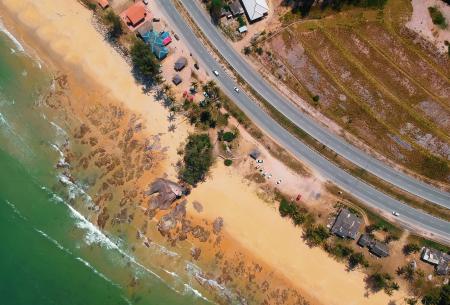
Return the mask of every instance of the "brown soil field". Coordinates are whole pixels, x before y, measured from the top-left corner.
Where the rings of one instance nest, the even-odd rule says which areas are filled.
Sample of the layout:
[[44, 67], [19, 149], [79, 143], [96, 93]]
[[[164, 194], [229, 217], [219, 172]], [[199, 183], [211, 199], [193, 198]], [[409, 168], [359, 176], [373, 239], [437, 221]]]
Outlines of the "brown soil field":
[[[366, 145], [395, 162], [424, 176], [446, 183], [450, 181], [449, 172], [436, 174], [435, 165], [424, 166], [424, 161], [433, 156], [436, 163], [450, 164], [450, 140], [448, 132], [450, 125], [450, 102], [449, 59], [438, 55], [429, 44], [422, 41], [403, 25], [410, 17], [412, 9], [407, 1], [399, 1], [395, 3], [391, 1], [381, 10], [346, 9], [339, 13], [323, 12], [322, 16], [316, 12], [312, 14], [314, 18], [299, 19], [280, 29], [272, 36], [260, 43], [266, 53], [258, 57], [260, 63], [270, 70], [293, 91], [324, 115], [361, 140]], [[319, 102], [312, 98], [319, 95]]]

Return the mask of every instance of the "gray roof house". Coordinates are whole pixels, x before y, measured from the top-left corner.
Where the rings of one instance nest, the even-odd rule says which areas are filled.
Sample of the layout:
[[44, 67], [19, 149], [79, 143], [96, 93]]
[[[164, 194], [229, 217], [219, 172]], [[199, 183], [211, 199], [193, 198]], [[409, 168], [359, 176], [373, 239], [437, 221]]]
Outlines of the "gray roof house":
[[233, 16], [235, 16], [242, 15], [244, 12], [244, 10], [239, 0], [236, 0], [229, 4], [230, 10]]
[[373, 241], [369, 234], [363, 234], [361, 236], [357, 242], [357, 244], [361, 246], [362, 247], [366, 247], [370, 246], [370, 245]]
[[255, 160], [259, 158], [260, 154], [261, 153], [257, 150], [255, 149], [250, 152], [250, 157]]
[[153, 23], [151, 21], [147, 21], [139, 27], [137, 31], [139, 35], [143, 38], [146, 33], [152, 31], [153, 29]]
[[431, 248], [424, 248], [421, 255], [422, 260], [423, 260], [433, 265], [435, 265], [435, 270], [438, 275], [447, 275], [449, 272], [450, 255], [447, 254], [435, 249]]
[[182, 82], [182, 78], [177, 74], [172, 78], [172, 82], [176, 85], [178, 85]]
[[175, 62], [174, 67], [175, 71], [180, 71], [185, 68], [185, 67], [187, 64], [187, 59], [185, 57], [181, 57]]
[[258, 20], [262, 18], [268, 14], [269, 8], [266, 0], [241, 0], [248, 17], [250, 22], [253, 22]]
[[347, 238], [356, 239], [357, 235], [358, 235], [358, 231], [361, 225], [361, 219], [354, 214], [352, 214], [349, 210], [344, 208], [340, 212], [337, 217], [331, 229], [332, 233], [342, 238]]
[[370, 252], [379, 257], [385, 257], [389, 256], [389, 250], [387, 245], [386, 244], [376, 240], [374, 240], [369, 247]]

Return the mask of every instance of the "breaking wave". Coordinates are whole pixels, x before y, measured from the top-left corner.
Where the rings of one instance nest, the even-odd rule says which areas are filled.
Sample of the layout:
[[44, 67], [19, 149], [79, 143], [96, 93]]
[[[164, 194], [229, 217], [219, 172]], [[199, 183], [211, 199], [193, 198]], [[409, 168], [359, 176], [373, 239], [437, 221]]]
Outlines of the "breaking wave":
[[0, 18], [0, 32], [2, 32], [13, 42], [15, 46], [17, 51], [21, 52], [25, 52], [25, 50], [23, 46], [21, 44], [16, 38], [13, 34], [8, 31], [1, 20]]
[[49, 235], [42, 231], [38, 229], [35, 229], [36, 233], [37, 232], [51, 242], [61, 250], [69, 254], [72, 254], [72, 252], [68, 249], [64, 247], [56, 240], [50, 237]]
[[106, 281], [117, 287], [121, 288], [121, 286], [116, 283], [115, 283], [110, 279], [107, 277], [102, 273], [93, 267], [90, 263], [83, 259], [79, 257], [76, 257], [76, 260], [80, 261], [82, 263], [91, 270], [97, 275], [99, 276]]

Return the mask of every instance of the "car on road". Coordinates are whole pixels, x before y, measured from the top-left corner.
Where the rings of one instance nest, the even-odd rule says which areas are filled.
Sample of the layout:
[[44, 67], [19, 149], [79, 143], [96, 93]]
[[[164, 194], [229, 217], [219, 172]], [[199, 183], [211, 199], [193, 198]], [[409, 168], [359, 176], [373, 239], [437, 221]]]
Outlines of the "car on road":
[[392, 214], [397, 217], [400, 215], [397, 211], [393, 211]]
[[239, 93], [239, 88], [238, 87], [234, 87], [234, 91], [238, 93]]
[[213, 70], [213, 73], [217, 76], [219, 76], [219, 72], [217, 70]]

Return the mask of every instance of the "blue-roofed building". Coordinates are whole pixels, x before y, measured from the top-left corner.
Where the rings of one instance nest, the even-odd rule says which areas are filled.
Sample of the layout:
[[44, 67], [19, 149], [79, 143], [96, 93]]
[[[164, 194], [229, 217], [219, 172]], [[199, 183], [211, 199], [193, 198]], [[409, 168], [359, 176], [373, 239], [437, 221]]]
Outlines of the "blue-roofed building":
[[144, 33], [140, 33], [140, 35], [144, 41], [146, 43], [150, 46], [152, 53], [160, 60], [164, 59], [168, 54], [169, 52], [168, 48], [164, 46], [164, 39], [161, 34], [163, 33], [167, 33], [168, 32], [163, 32], [159, 33], [153, 30], [151, 30]]

